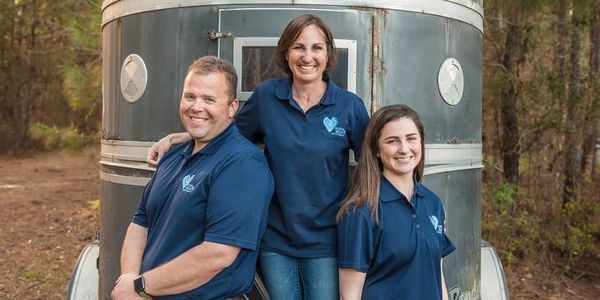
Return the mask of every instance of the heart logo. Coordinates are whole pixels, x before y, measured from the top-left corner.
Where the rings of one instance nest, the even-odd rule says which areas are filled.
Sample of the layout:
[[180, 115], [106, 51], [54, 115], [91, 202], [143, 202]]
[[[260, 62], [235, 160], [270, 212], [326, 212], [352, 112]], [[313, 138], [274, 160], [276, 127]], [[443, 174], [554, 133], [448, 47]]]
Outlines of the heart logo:
[[330, 117], [326, 117], [323, 119], [323, 123], [325, 127], [330, 133], [334, 130], [338, 123], [338, 122], [337, 118], [333, 117], [329, 118]]
[[188, 175], [184, 177], [182, 181], [183, 185], [183, 187], [186, 187], [193, 179], [195, 175]]

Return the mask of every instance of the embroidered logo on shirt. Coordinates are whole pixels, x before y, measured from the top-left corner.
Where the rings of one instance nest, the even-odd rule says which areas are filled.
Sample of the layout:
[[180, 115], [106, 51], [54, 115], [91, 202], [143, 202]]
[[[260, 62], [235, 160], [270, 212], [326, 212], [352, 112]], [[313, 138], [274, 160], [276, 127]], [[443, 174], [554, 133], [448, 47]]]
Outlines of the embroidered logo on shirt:
[[191, 184], [191, 182], [193, 179], [195, 175], [188, 175], [184, 177], [182, 181], [182, 189], [183, 191], [188, 193], [192, 193], [195, 187]]
[[434, 228], [438, 234], [442, 234], [443, 232], [443, 227], [439, 222], [437, 217], [433, 215], [432, 214], [429, 218]]
[[323, 123], [326, 129], [330, 134], [343, 137], [344, 135], [345, 137], [345, 129], [340, 127], [337, 127], [338, 121], [336, 117], [326, 117], [323, 119]]

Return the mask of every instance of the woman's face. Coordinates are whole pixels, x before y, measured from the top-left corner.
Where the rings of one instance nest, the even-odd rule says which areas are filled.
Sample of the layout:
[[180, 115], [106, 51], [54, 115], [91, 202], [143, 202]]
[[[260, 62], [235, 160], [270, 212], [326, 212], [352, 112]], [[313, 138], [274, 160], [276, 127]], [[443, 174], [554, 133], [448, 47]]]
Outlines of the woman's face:
[[393, 176], [398, 176], [402, 177], [407, 176], [412, 179], [413, 173], [420, 161], [422, 156], [421, 145], [421, 137], [415, 123], [409, 118], [404, 117], [387, 123], [382, 129], [378, 142], [379, 151], [378, 154], [383, 166], [383, 173], [386, 177]]
[[316, 25], [310, 25], [303, 29], [299, 36], [288, 49], [286, 56], [294, 81], [305, 84], [312, 83], [322, 80], [323, 73], [327, 65], [327, 47], [324, 34]]

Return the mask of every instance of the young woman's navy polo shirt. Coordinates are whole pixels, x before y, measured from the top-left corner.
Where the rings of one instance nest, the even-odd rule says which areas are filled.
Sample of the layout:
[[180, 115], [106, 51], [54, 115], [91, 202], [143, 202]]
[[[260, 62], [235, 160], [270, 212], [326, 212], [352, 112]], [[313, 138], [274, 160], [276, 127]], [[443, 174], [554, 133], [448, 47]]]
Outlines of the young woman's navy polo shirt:
[[205, 241], [235, 246], [241, 249], [233, 264], [219, 273], [203, 286], [181, 294], [162, 297], [154, 297], [154, 299], [222, 299], [242, 294], [250, 289], [254, 278], [258, 244], [266, 226], [268, 204], [273, 192], [273, 180], [266, 161], [260, 150], [242, 136], [235, 125], [231, 125], [222, 133], [198, 152], [192, 155], [194, 141], [178, 145], [166, 154], [157, 167], [157, 171], [147, 186], [132, 222], [148, 229], [147, 243], [143, 255], [141, 272], [148, 271], [165, 263]]
[[363, 102], [358, 96], [336, 86], [325, 74], [323, 78], [327, 83], [327, 89], [321, 101], [304, 113], [292, 96], [291, 77], [264, 81], [260, 84], [237, 116], [236, 120], [241, 132], [252, 141], [265, 143], [265, 153], [275, 180], [275, 193], [270, 205], [268, 223], [261, 245], [264, 249], [295, 257], [336, 257], [336, 230], [335, 217], [346, 188], [348, 177], [349, 148], [359, 154], [364, 133], [369, 117]]
[[342, 220], [338, 226], [338, 265], [342, 268], [352, 268], [367, 274], [362, 293], [362, 299], [442, 299], [440, 265], [441, 259], [456, 249], [444, 232], [445, 213], [440, 198], [420, 183], [415, 183], [415, 193], [410, 203], [386, 178], [381, 176], [379, 211], [380, 223], [377, 225], [367, 205], [350, 211]]

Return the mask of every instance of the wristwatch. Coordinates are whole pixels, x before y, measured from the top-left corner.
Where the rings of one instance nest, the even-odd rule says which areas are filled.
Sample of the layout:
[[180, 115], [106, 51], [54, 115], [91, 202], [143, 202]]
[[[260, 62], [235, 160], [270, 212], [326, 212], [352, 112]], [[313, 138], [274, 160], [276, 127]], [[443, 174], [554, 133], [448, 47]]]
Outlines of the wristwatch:
[[134, 289], [137, 294], [141, 297], [145, 299], [146, 299], [151, 295], [146, 292], [145, 289], [145, 283], [144, 279], [143, 274], [134, 279]]

